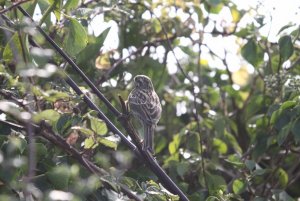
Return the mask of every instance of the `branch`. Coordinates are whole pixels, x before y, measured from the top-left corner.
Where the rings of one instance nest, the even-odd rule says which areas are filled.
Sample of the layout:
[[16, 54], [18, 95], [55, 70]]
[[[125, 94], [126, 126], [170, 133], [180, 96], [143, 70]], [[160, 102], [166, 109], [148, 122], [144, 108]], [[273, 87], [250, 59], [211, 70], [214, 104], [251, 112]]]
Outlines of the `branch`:
[[[136, 142], [137, 150], [135, 147], [115, 126], [93, 102], [83, 93], [72, 79], [67, 75], [66, 81], [74, 90], [78, 95], [83, 95], [84, 100], [88, 105], [92, 109], [97, 111], [99, 118], [103, 119], [106, 123], [109, 129], [118, 134], [122, 139], [138, 156], [142, 156], [143, 162], [145, 162], [148, 166], [157, 176], [164, 186], [171, 192], [180, 196], [181, 200], [188, 201], [188, 199], [185, 195], [176, 185], [172, 180], [163, 170], [159, 165], [152, 155], [147, 152], [143, 151], [140, 143]], [[122, 124], [122, 125], [126, 130], [128, 134], [134, 132], [134, 127], [130, 124], [128, 120], [124, 121], [124, 118], [119, 118], [123, 116], [105, 97], [89, 79], [83, 72], [67, 54], [54, 42], [40, 26], [35, 26], [38, 30], [46, 39], [52, 46], [69, 64], [81, 77], [93, 91], [97, 96], [97, 97], [103, 101], [108, 108], [119, 120]], [[34, 22], [30, 15], [26, 11], [20, 7], [17, 8], [22, 12], [24, 16], [28, 17], [32, 22]]]
[[[99, 167], [87, 158], [76, 149], [66, 142], [66, 140], [59, 135], [58, 135], [52, 130], [51, 126], [46, 123], [47, 122], [42, 121], [39, 125], [34, 124], [25, 122], [25, 124], [30, 124], [30, 125], [35, 131], [37, 135], [39, 135], [49, 141], [56, 146], [60, 148], [70, 155], [72, 157], [80, 164], [84, 167], [90, 172], [98, 176], [98, 178], [102, 181], [105, 186], [106, 187], [110, 189], [115, 191], [115, 188], [109, 183], [112, 182], [105, 179], [103, 177], [109, 175], [109, 173]], [[141, 201], [142, 200], [138, 197], [131, 191], [125, 186], [121, 184], [117, 184], [120, 188], [122, 192], [130, 198], [137, 201]], [[3, 123], [9, 126], [14, 129], [18, 130], [22, 130], [26, 131], [27, 130], [24, 126], [20, 125], [10, 122], [1, 120], [0, 123]]]
[[20, 5], [27, 2], [32, 1], [30, 0], [24, 0], [22, 1], [21, 1], [14, 3], [10, 6], [1, 10], [0, 9], [0, 14], [3, 14], [7, 12]]
[[99, 85], [107, 80], [112, 72], [120, 66], [120, 64], [124, 62], [124, 61], [132, 56], [136, 55], [143, 51], [143, 50], [145, 47], [156, 46], [158, 44], [160, 44], [167, 41], [168, 40], [172, 40], [172, 41], [177, 37], [176, 34], [166, 39], [161, 39], [150, 42], [145, 43], [145, 44], [140, 47], [135, 51], [131, 53], [127, 56], [123, 58], [118, 59], [110, 68], [96, 83], [96, 85]]

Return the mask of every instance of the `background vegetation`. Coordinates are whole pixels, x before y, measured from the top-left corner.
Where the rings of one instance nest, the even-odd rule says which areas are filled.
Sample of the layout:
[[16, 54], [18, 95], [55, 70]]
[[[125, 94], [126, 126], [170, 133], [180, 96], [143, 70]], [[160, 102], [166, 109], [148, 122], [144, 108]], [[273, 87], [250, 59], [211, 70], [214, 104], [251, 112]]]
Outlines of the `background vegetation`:
[[[90, 90], [88, 86], [35, 27], [39, 25], [75, 62], [117, 109], [121, 110], [118, 95], [126, 99], [131, 89], [132, 76], [142, 74], [150, 76], [163, 105], [163, 113], [155, 135], [155, 159], [190, 200], [298, 200], [300, 184], [300, 139], [299, 64], [300, 60], [299, 37], [299, 27], [290, 23], [280, 29], [277, 43], [270, 42], [260, 31], [265, 25], [265, 17], [256, 12], [256, 8], [242, 10], [229, 0], [183, 1], [123, 1], [35, 0], [22, 2], [1, 1], [0, 36], [0, 115], [0, 200], [128, 200], [131, 193], [137, 194], [130, 199], [141, 200], [179, 200], [179, 197], [167, 191], [158, 178], [120, 139], [96, 114], [66, 82], [66, 74], [72, 78], [87, 95], [122, 132], [126, 133], [118, 118]], [[112, 22], [118, 29], [106, 29], [101, 21], [97, 21], [101, 34], [96, 37], [90, 27], [91, 20], [101, 15], [103, 22]], [[17, 3], [32, 16], [38, 7], [43, 15], [34, 24], [17, 9]], [[103, 46], [105, 39], [110, 46], [113, 40], [120, 41], [114, 49]], [[223, 11], [230, 12], [231, 20], [218, 18]], [[232, 66], [232, 54], [237, 61], [240, 66]], [[245, 22], [245, 16], [252, 16], [251, 20]], [[214, 49], [210, 44], [212, 40]]]

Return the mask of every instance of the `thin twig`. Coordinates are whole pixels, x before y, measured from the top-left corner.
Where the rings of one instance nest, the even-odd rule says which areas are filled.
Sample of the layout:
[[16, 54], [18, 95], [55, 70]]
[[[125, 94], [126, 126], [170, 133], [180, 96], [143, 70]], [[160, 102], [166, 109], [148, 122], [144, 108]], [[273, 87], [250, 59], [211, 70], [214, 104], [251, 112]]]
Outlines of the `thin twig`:
[[15, 3], [14, 3], [10, 6], [1, 10], [0, 9], [0, 13], [1, 15], [7, 12], [20, 5], [27, 2], [32, 1], [30, 0], [22, 0], [24, 1], [19, 1]]

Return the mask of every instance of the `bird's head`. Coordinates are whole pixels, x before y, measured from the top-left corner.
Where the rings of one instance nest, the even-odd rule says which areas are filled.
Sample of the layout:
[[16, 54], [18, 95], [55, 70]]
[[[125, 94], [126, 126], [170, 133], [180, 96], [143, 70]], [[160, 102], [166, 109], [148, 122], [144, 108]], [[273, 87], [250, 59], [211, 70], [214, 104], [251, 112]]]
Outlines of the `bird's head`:
[[134, 86], [137, 88], [147, 90], [153, 90], [153, 85], [150, 78], [144, 75], [138, 75], [134, 77]]

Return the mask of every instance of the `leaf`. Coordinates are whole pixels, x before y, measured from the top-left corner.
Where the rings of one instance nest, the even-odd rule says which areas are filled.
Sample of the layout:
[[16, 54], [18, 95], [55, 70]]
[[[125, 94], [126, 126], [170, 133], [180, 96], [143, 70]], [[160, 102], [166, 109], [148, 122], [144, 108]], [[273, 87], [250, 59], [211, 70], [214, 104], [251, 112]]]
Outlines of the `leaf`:
[[106, 38], [108, 33], [109, 33], [110, 28], [107, 28], [97, 37], [94, 43], [89, 44], [81, 51], [79, 53], [76, 58], [76, 60], [79, 65], [83, 64], [88, 61], [93, 60], [97, 59], [96, 58], [99, 54], [100, 48], [102, 47], [104, 42]]
[[58, 120], [60, 118], [60, 114], [56, 111], [51, 109], [47, 109], [49, 110], [45, 110], [38, 113], [33, 116], [33, 121], [36, 123], [38, 123], [43, 120], [48, 121], [52, 126], [55, 125], [55, 124]]
[[297, 103], [296, 101], [286, 101], [283, 103], [282, 104], [280, 107], [281, 110], [285, 110], [295, 106]]
[[118, 143], [120, 142], [120, 138], [113, 136], [107, 136], [109, 137], [102, 138], [98, 138], [98, 142], [106, 146], [107, 147], [112, 148], [116, 150], [117, 148]]
[[278, 35], [283, 31], [291, 27], [294, 27], [296, 25], [294, 24], [288, 24], [286, 25], [281, 28], [280, 29], [277, 34]]
[[211, 174], [207, 173], [207, 182], [208, 188], [210, 192], [215, 192], [219, 190], [221, 190], [225, 191], [227, 187], [225, 180], [222, 176], [216, 175]]
[[198, 133], [194, 132], [191, 132], [187, 138], [187, 145], [186, 145], [188, 149], [197, 153], [201, 153], [200, 141], [200, 137]]
[[261, 62], [263, 58], [263, 54], [262, 52], [257, 45], [253, 38], [251, 39], [249, 39], [247, 43], [242, 48], [241, 52], [243, 57], [251, 64], [255, 67], [257, 67], [260, 62]]
[[61, 189], [59, 190], [67, 189], [70, 177], [70, 169], [68, 166], [64, 165], [60, 165], [55, 167], [51, 170], [46, 173], [46, 175], [49, 180], [56, 189]]
[[61, 12], [62, 8], [61, 9], [62, 4], [62, 0], [48, 0], [52, 7], [54, 3], [55, 4], [54, 7], [54, 14], [58, 22], [59, 21], [60, 21]]
[[85, 139], [84, 144], [84, 148], [87, 149], [93, 149], [97, 147], [98, 145], [95, 141], [93, 137], [92, 136], [90, 137]]
[[67, 1], [64, 6], [64, 10], [65, 9], [68, 11], [73, 9], [77, 7], [79, 3], [79, 0], [67, 0]]
[[72, 115], [67, 113], [63, 113], [65, 114], [62, 114], [56, 123], [56, 128], [58, 132], [58, 133], [63, 134], [68, 134], [66, 133], [68, 129], [72, 126]]
[[282, 114], [282, 110], [277, 110], [273, 112], [271, 116], [270, 123], [273, 124], [278, 120], [280, 115]]
[[165, 137], [161, 135], [157, 137], [155, 141], [156, 142], [155, 145], [155, 152], [156, 154], [160, 152], [166, 147], [168, 142], [166, 138], [167, 137]]
[[232, 187], [233, 191], [235, 194], [239, 194], [243, 193], [246, 189], [247, 186], [245, 181], [241, 179], [237, 179], [233, 181]]
[[286, 35], [286, 36], [281, 37], [279, 40], [279, 49], [280, 57], [282, 62], [286, 61], [289, 57], [293, 54], [294, 48], [292, 41], [291, 36]]
[[[3, 57], [4, 61], [11, 62], [14, 58], [14, 56], [22, 55], [21, 54], [22, 50], [21, 45], [19, 40], [18, 35], [19, 34], [15, 33], [6, 44], [3, 51]], [[18, 55], [14, 55], [14, 52], [15, 50], [17, 54], [18, 52]]]
[[111, 67], [110, 58], [110, 53], [108, 52], [104, 54], [102, 54], [96, 58], [95, 63], [96, 68], [103, 70], [106, 70], [110, 68]]
[[254, 161], [252, 160], [246, 160], [245, 163], [246, 167], [251, 171], [255, 168], [256, 165]]
[[292, 128], [292, 132], [294, 136], [295, 140], [299, 142], [300, 140], [300, 131], [299, 133], [300, 129], [300, 118], [299, 118], [293, 123]]
[[179, 176], [181, 176], [181, 177], [185, 175], [190, 169], [190, 164], [186, 162], [181, 162], [183, 163], [180, 163], [177, 165], [176, 170]]
[[277, 142], [280, 147], [284, 142], [286, 138], [290, 132], [291, 128], [291, 126], [292, 125], [288, 124], [282, 128], [277, 136]]
[[181, 136], [180, 138], [179, 134], [176, 134], [173, 138], [172, 142], [170, 144], [169, 142], [168, 150], [169, 148], [169, 153], [172, 155], [176, 153], [179, 147], [181, 140]]
[[80, 132], [89, 136], [94, 135], [94, 132], [91, 130], [90, 129], [78, 126], [74, 126], [70, 129], [77, 130], [81, 131]]
[[64, 43], [64, 47], [67, 53], [74, 57], [74, 56], [86, 47], [87, 43], [88, 40], [86, 31], [84, 28], [76, 19], [70, 18], [69, 30]]
[[91, 128], [96, 134], [101, 135], [105, 135], [108, 131], [107, 127], [105, 122], [98, 118], [96, 118], [91, 116], [90, 115], [89, 120], [90, 118]]
[[284, 169], [280, 168], [276, 171], [276, 174], [275, 174], [279, 181], [280, 186], [281, 188], [285, 188], [287, 186], [288, 182], [288, 175], [286, 171]]
[[241, 160], [240, 156], [239, 156], [235, 154], [231, 154], [233, 155], [229, 155], [227, 159], [224, 160], [230, 163], [235, 166], [240, 167], [244, 167], [244, 164]]
[[226, 154], [228, 149], [226, 143], [224, 143], [221, 139], [215, 138], [213, 140], [213, 148], [215, 148], [219, 153], [220, 154]]

